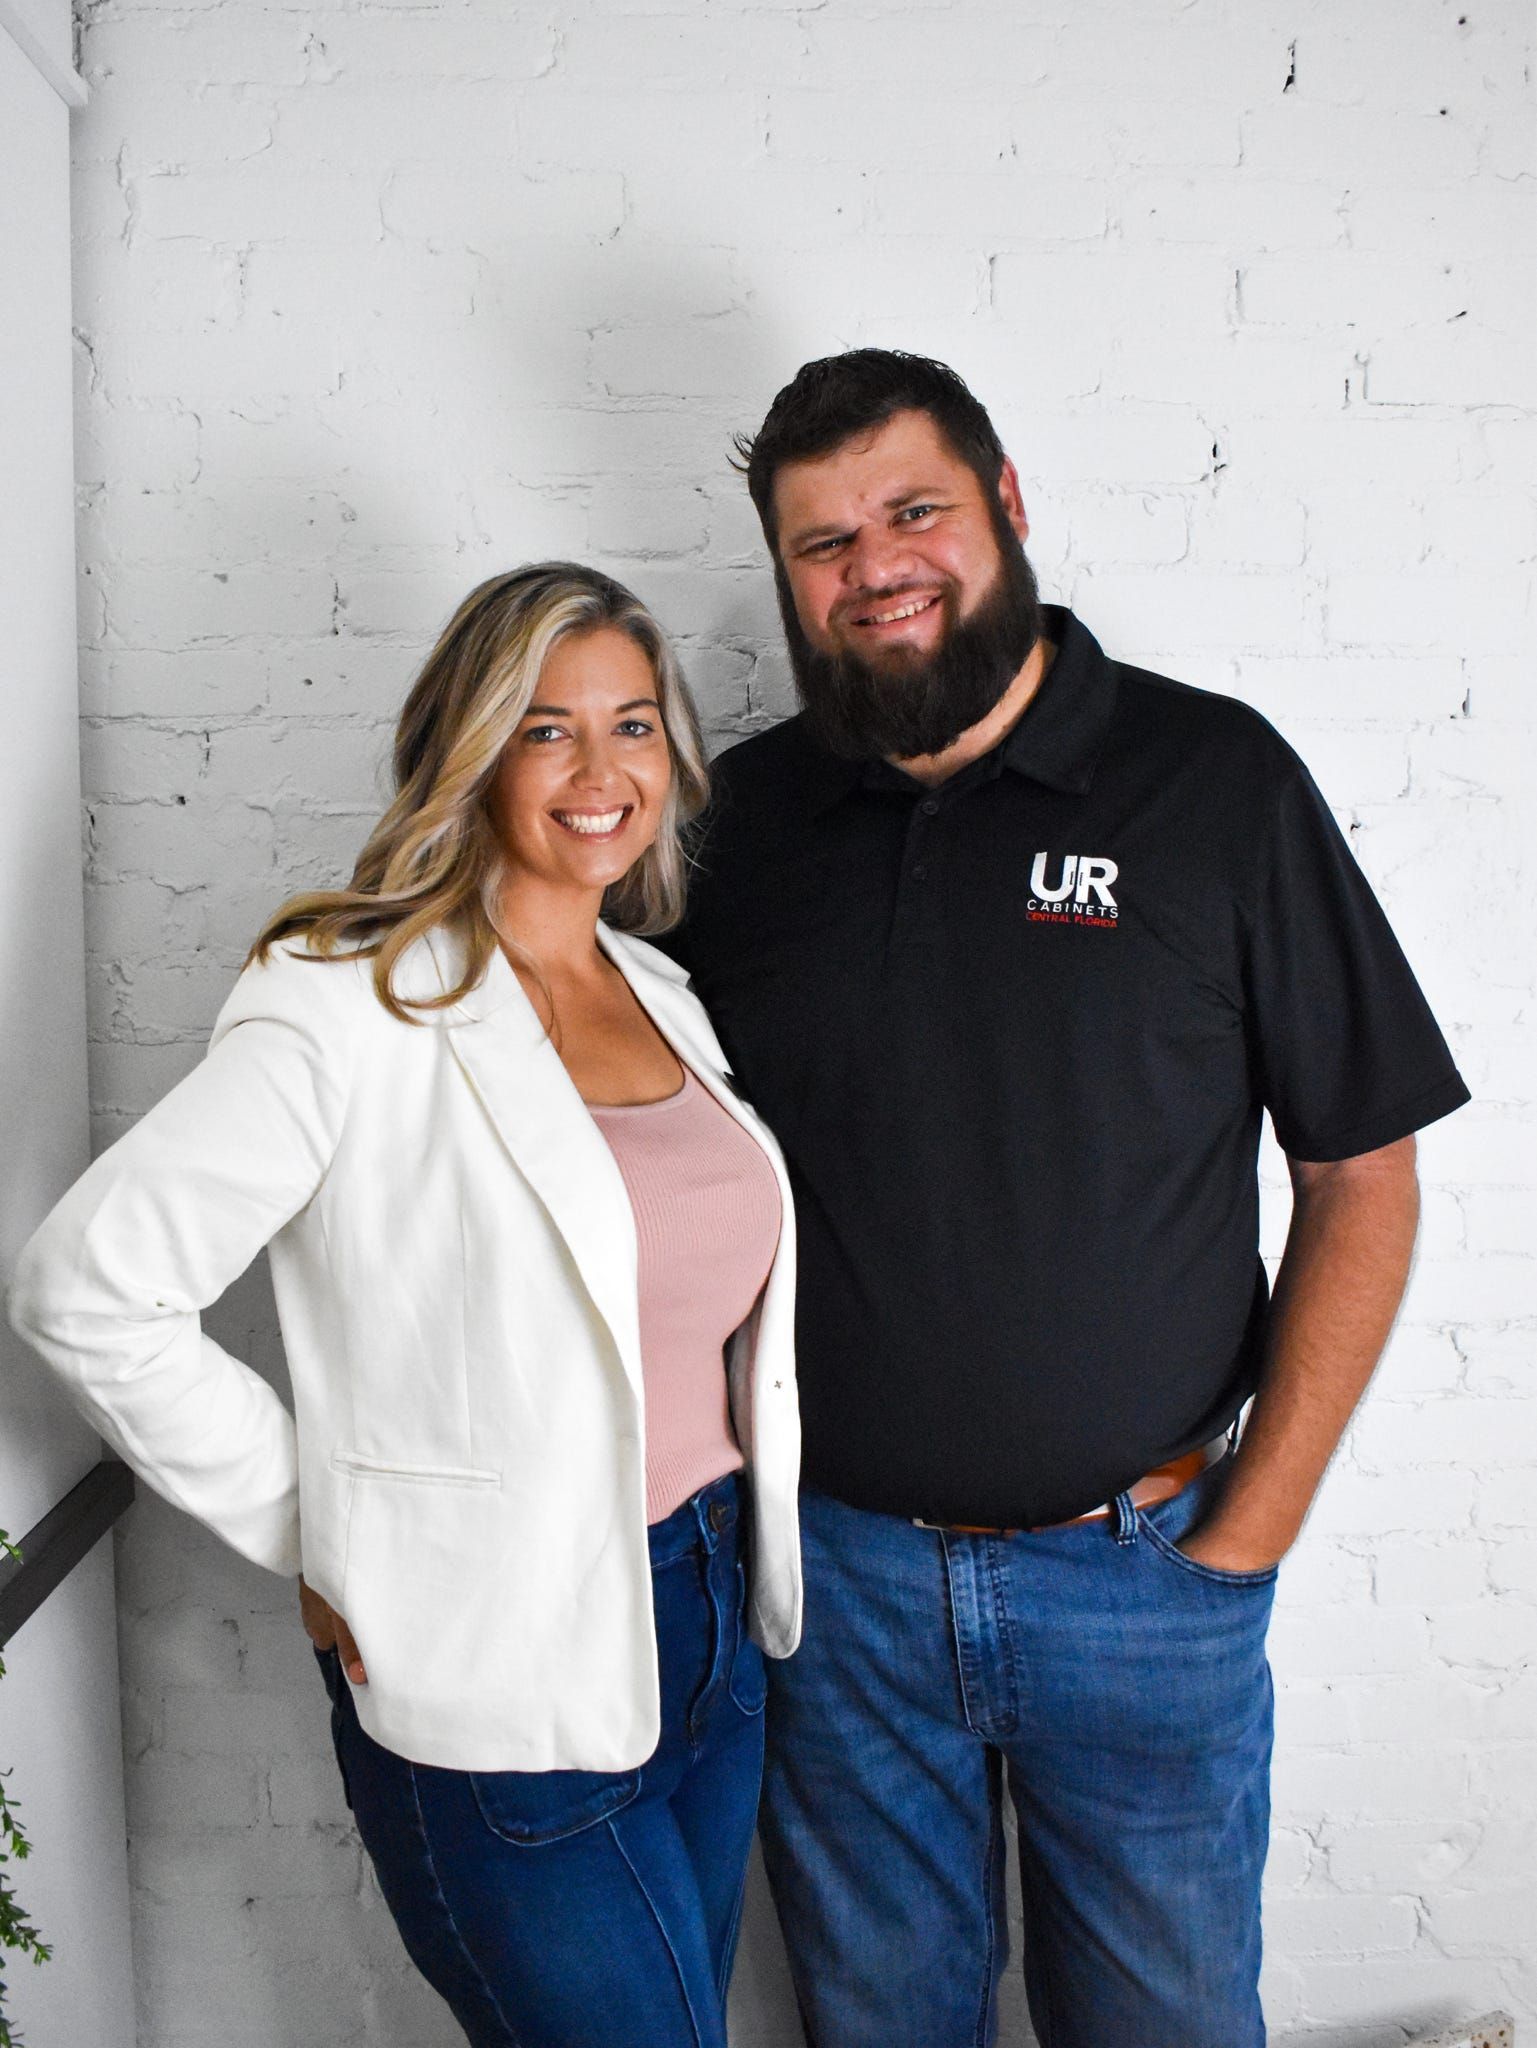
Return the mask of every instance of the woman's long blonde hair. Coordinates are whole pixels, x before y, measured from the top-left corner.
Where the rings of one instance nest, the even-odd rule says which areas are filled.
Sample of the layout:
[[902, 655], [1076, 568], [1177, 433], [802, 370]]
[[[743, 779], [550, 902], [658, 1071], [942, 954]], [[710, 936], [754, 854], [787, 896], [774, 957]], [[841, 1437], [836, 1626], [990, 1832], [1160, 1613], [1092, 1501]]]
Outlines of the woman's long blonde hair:
[[[543, 665], [560, 639], [609, 627], [626, 633], [647, 656], [653, 671], [673, 775], [655, 840], [633, 867], [604, 893], [603, 916], [622, 929], [644, 934], [666, 931], [682, 914], [687, 872], [681, 828], [702, 808], [708, 792], [708, 774], [698, 722], [674, 656], [657, 621], [630, 591], [599, 571], [563, 561], [531, 565], [487, 579], [464, 599], [423, 666], [402, 709], [392, 753], [396, 795], [358, 857], [349, 887], [298, 893], [279, 909], [258, 936], [249, 957], [264, 960], [273, 944], [298, 934], [320, 956], [372, 957], [375, 992], [394, 1016], [445, 1008], [480, 984], [498, 941], [495, 915], [505, 860], [489, 814], [488, 794], [500, 757], [534, 696]], [[454, 987], [432, 997], [397, 997], [393, 971], [408, 946], [435, 927], [448, 927], [462, 942], [463, 975]]]

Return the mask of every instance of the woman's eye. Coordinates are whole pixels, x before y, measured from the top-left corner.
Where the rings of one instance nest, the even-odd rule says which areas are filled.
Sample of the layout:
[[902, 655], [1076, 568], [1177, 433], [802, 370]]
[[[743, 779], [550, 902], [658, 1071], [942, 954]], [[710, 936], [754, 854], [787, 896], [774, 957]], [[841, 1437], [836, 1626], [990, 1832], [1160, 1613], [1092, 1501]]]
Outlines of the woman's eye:
[[557, 726], [547, 725], [525, 729], [524, 740], [538, 745], [563, 736], [562, 729]]
[[650, 721], [638, 717], [622, 721], [617, 730], [626, 737], [648, 737], [657, 729]]

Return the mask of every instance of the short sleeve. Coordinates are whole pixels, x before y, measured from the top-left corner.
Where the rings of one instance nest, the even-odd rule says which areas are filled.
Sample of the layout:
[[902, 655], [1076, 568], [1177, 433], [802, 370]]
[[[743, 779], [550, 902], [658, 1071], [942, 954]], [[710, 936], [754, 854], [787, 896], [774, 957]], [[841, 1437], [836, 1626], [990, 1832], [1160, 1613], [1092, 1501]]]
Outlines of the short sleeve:
[[1289, 752], [1247, 936], [1246, 987], [1248, 1026], [1261, 1095], [1283, 1149], [1294, 1158], [1313, 1161], [1341, 1160], [1388, 1145], [1451, 1112], [1470, 1099], [1451, 1054], [1379, 904], [1314, 782]]

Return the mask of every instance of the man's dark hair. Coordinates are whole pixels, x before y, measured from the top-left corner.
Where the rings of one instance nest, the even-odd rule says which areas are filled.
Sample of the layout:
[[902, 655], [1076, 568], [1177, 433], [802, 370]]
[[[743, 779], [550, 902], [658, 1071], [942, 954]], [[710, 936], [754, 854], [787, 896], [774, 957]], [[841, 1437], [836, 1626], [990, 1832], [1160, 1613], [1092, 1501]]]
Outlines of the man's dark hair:
[[905, 352], [864, 348], [808, 362], [776, 396], [756, 436], [737, 435], [735, 449], [772, 553], [778, 554], [772, 498], [775, 475], [785, 463], [822, 456], [856, 434], [873, 431], [901, 411], [922, 411], [932, 418], [954, 454], [974, 471], [989, 500], [995, 495], [1005, 456], [989, 415], [956, 372], [936, 360]]

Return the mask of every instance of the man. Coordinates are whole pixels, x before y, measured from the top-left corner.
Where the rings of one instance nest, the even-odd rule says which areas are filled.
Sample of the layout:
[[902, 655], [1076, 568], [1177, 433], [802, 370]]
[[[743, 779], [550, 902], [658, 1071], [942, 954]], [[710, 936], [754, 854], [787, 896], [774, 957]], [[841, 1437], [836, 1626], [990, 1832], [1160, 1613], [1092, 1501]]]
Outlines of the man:
[[[799, 1201], [806, 1631], [799, 1655], [774, 1669], [762, 1834], [808, 2037], [819, 2048], [968, 2048], [991, 2039], [1005, 1940], [999, 1788], [1006, 1773], [1019, 1819], [1029, 2004], [1043, 2048], [1252, 2048], [1265, 2039], [1256, 1986], [1272, 1713], [1264, 1643], [1275, 1576], [1393, 1322], [1416, 1230], [1413, 1132], [1468, 1096], [1373, 896], [1299, 760], [1248, 707], [1112, 662], [1069, 611], [1038, 604], [1018, 479], [983, 409], [952, 371], [924, 359], [865, 349], [803, 367], [741, 453], [773, 561], [802, 714], [725, 754], [680, 953], [713, 1015], [741, 1085], [783, 1141]], [[1290, 1159], [1296, 1206], [1274, 1300], [1257, 1259], [1256, 1147], [1263, 1108]], [[1254, 1396], [1236, 1456], [1229, 1432]]]

